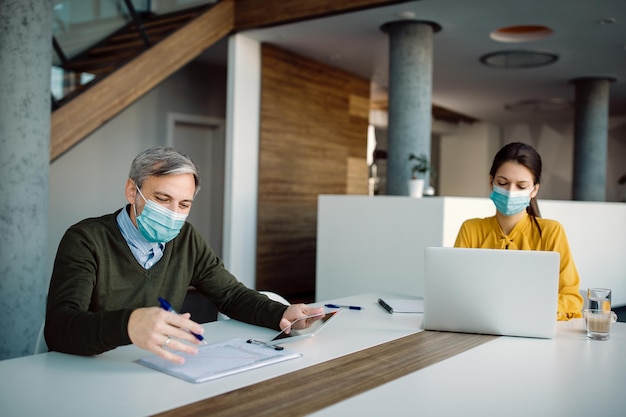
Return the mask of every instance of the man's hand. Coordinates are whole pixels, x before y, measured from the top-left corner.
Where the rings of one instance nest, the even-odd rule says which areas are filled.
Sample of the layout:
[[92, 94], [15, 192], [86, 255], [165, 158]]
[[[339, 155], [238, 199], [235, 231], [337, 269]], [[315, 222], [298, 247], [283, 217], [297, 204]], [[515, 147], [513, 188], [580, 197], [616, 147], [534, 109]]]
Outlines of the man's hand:
[[204, 330], [202, 326], [191, 320], [189, 313], [179, 315], [169, 312], [157, 307], [135, 309], [131, 314], [128, 325], [128, 333], [132, 343], [163, 358], [179, 364], [184, 363], [184, 358], [173, 353], [172, 350], [193, 354], [197, 354], [197, 348], [184, 342], [185, 341], [195, 344], [201, 343], [190, 333], [202, 334]]
[[308, 327], [315, 321], [320, 319], [324, 316], [322, 307], [314, 308], [308, 306], [304, 304], [293, 304], [295, 305], [290, 305], [284, 313], [279, 325], [282, 330], [288, 329], [284, 332], [289, 334], [291, 325], [296, 319], [311, 316], [305, 320], [301, 320], [296, 323], [293, 328], [298, 329], [303, 329]]

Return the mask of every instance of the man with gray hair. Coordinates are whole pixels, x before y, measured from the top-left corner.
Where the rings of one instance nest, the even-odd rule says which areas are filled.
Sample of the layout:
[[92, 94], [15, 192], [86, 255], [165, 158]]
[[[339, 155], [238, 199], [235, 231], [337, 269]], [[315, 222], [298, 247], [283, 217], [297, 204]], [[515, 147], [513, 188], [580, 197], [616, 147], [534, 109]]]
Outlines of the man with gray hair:
[[[183, 363], [183, 358], [173, 352], [197, 353], [197, 345], [203, 331], [202, 326], [190, 319], [190, 314], [174, 315], [159, 306], [159, 297], [168, 300], [175, 310], [181, 308], [189, 286], [193, 286], [206, 295], [222, 312], [235, 319], [275, 329], [283, 329], [298, 318], [322, 314], [322, 309], [299, 304], [286, 306], [246, 287], [226, 270], [222, 262], [196, 230], [185, 221], [200, 186], [198, 170], [190, 158], [169, 147], [155, 147], [142, 152], [133, 160], [124, 193], [129, 204], [112, 214], [86, 219], [69, 228], [59, 244], [49, 289], [45, 330], [45, 338], [50, 350], [82, 355], [93, 355], [131, 343], [174, 362]], [[318, 317], [303, 320], [305, 327]]]

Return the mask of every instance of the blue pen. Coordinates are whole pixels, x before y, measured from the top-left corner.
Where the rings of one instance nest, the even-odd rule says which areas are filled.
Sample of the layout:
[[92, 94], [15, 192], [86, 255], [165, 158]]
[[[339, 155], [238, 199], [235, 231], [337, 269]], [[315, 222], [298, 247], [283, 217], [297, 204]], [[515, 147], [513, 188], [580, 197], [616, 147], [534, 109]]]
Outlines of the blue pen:
[[[162, 308], [167, 311], [171, 312], [175, 314], [178, 314], [172, 307], [168, 301], [160, 297], [158, 298]], [[200, 341], [206, 344], [206, 341], [204, 341], [204, 337], [201, 335], [191, 332], [190, 333], [194, 336]]]
[[332, 308], [346, 308], [352, 310], [362, 310], [363, 308], [359, 306], [344, 305], [330, 304], [325, 304], [325, 307]]

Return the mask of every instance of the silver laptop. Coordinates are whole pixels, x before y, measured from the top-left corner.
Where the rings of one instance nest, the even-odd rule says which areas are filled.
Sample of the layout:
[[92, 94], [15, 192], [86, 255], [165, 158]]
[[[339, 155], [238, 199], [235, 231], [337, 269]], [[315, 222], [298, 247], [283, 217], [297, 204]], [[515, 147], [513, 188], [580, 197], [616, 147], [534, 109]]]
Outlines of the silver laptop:
[[429, 247], [425, 249], [424, 300], [424, 329], [432, 330], [543, 338], [555, 337], [557, 312], [560, 253], [556, 252], [511, 250]]

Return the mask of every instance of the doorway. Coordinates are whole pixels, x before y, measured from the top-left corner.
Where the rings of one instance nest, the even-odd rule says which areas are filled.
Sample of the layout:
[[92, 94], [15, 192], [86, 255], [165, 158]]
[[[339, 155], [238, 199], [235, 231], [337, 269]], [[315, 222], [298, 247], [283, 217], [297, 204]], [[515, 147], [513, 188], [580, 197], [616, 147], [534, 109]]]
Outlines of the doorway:
[[209, 244], [218, 257], [222, 258], [222, 252], [224, 205], [225, 151], [225, 139], [224, 120], [215, 118], [184, 114], [168, 113], [168, 124], [167, 143], [182, 153], [189, 156], [197, 166], [200, 176], [200, 190], [194, 200], [192, 208], [187, 219]]

